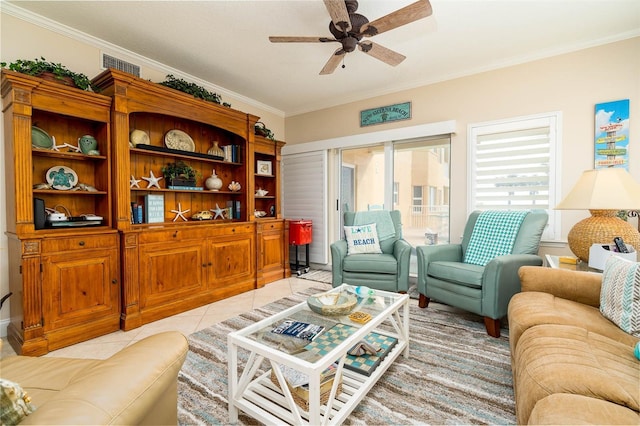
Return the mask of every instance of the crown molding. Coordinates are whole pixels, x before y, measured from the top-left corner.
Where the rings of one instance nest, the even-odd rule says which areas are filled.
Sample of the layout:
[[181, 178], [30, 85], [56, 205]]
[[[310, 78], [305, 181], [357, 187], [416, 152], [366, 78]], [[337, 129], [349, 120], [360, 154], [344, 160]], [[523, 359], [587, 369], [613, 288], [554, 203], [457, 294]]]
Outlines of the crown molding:
[[285, 117], [285, 112], [240, 94], [233, 92], [209, 82], [131, 51], [73, 28], [27, 10], [8, 2], [0, 1], [0, 12], [14, 17], [64, 36], [94, 47], [114, 56], [122, 55], [132, 59], [138, 65], [142, 65], [153, 68], [159, 71], [189, 80], [208, 89], [268, 112], [280, 117]]

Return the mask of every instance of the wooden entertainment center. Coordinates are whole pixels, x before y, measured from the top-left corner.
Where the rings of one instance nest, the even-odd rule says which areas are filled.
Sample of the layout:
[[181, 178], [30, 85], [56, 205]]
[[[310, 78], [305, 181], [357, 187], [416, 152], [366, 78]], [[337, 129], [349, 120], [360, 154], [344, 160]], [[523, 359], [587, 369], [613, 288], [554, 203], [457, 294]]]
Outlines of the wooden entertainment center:
[[[7, 335], [16, 352], [27, 355], [37, 355], [120, 329], [126, 330], [250, 290], [289, 276], [288, 224], [281, 216], [280, 152], [284, 143], [255, 135], [254, 129], [259, 117], [209, 102], [111, 68], [93, 79], [101, 94], [83, 91], [11, 71], [2, 70], [2, 94], [4, 115], [8, 242], [11, 318]], [[84, 214], [95, 214], [103, 219], [89, 227], [69, 222], [39, 226], [34, 199], [43, 200], [45, 206], [77, 218]], [[163, 177], [162, 167], [181, 161], [197, 171], [195, 187], [170, 186], [166, 179], [159, 180], [159, 189], [142, 178]], [[133, 217], [132, 205], [144, 205], [150, 195], [162, 199], [164, 215], [148, 223]], [[82, 135], [92, 135], [97, 141], [97, 150], [87, 153], [74, 149]], [[32, 138], [32, 131], [45, 132], [54, 138], [53, 146], [40, 146]], [[218, 190], [208, 190], [204, 183], [214, 172], [224, 185]], [[172, 148], [168, 146], [167, 132], [189, 135]], [[212, 211], [215, 219], [198, 221], [188, 219], [199, 211]], [[211, 150], [215, 143], [236, 153], [224, 159]], [[149, 138], [138, 145], [130, 144], [130, 133], [135, 130]], [[65, 182], [62, 186], [48, 185], [51, 177]], [[240, 184], [239, 191], [229, 187], [232, 181]], [[267, 190], [266, 194], [255, 193], [259, 189]], [[257, 171], [258, 162], [265, 169]]]

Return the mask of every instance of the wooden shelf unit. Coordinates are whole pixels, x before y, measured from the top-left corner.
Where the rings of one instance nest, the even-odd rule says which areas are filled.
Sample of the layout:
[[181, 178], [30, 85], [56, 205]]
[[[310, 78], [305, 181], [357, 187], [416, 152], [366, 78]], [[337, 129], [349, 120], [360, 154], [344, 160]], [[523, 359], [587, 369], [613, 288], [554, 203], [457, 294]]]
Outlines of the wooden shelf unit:
[[[252, 193], [255, 211], [264, 211], [267, 215], [261, 218], [257, 218], [258, 254], [257, 286], [261, 287], [268, 283], [291, 275], [289, 260], [289, 233], [288, 222], [282, 219], [281, 207], [282, 199], [280, 178], [281, 174], [281, 150], [285, 143], [281, 141], [276, 141], [256, 135], [254, 147], [255, 166], [254, 181], [254, 189]], [[257, 161], [267, 161], [271, 163], [271, 175], [258, 174]], [[269, 192], [264, 196], [255, 195], [257, 189], [263, 189]]]
[[[8, 327], [8, 339], [17, 352], [26, 355], [41, 355], [55, 349], [115, 331], [119, 328], [120, 300], [118, 247], [120, 238], [113, 228], [112, 210], [110, 110], [112, 98], [2, 69], [2, 92], [4, 125], [6, 204], [10, 292], [10, 323]], [[95, 214], [103, 217], [102, 226], [35, 229], [34, 198], [43, 199], [45, 206], [73, 215]], [[89, 134], [97, 138], [100, 155], [92, 156], [70, 151], [68, 146], [58, 150], [32, 147], [31, 136], [32, 126], [36, 126], [55, 138], [55, 145], [69, 144], [77, 146], [78, 137]], [[79, 183], [96, 188], [95, 192], [77, 190], [33, 189], [34, 185], [46, 182], [47, 171], [54, 166], [70, 167], [77, 175]]]
[[[280, 212], [280, 148], [285, 144], [254, 136], [254, 130], [258, 117], [199, 99], [116, 70], [107, 70], [92, 80], [102, 91], [100, 95], [2, 69], [2, 95], [4, 116], [9, 273], [11, 297], [8, 339], [18, 354], [37, 355], [120, 329], [127, 330], [265, 285], [290, 275], [288, 256], [288, 228]], [[198, 171], [196, 186], [201, 188], [213, 169], [224, 185], [219, 191], [168, 188], [163, 178], [159, 188], [148, 188], [142, 177], [161, 176], [164, 165], [181, 160]], [[91, 213], [104, 217], [101, 226], [35, 229], [34, 198], [41, 198], [47, 208], [67, 208], [72, 216]], [[31, 125], [37, 126], [56, 138], [56, 144], [76, 144], [79, 137], [92, 134], [98, 141], [99, 156], [31, 146]], [[44, 181], [48, 169], [57, 165], [71, 168], [77, 174], [79, 182], [96, 189], [91, 192], [32, 187]], [[164, 195], [164, 219], [158, 223], [132, 223], [131, 203], [143, 203], [146, 194]], [[229, 203], [240, 207], [238, 216], [199, 221], [179, 219], [172, 210], [188, 211], [186, 218], [199, 211], [225, 209]], [[184, 131], [194, 140], [194, 152], [165, 150], [164, 135], [173, 128]], [[237, 156], [232, 162], [206, 156], [215, 141], [221, 146], [237, 145]], [[153, 150], [130, 146], [129, 133], [135, 129], [146, 132]], [[272, 161], [272, 176], [255, 176], [256, 158]], [[255, 219], [254, 210], [274, 207], [269, 218]], [[266, 197], [254, 197], [258, 184], [271, 191]], [[232, 180], [241, 184], [239, 192], [227, 189]], [[141, 182], [132, 188], [132, 178]]]
[[[259, 287], [257, 276], [262, 267], [260, 251], [264, 246], [253, 213], [255, 209], [254, 155], [255, 145], [254, 127], [258, 117], [195, 98], [190, 95], [114, 70], [107, 70], [94, 79], [94, 83], [114, 99], [112, 111], [112, 131], [114, 143], [116, 201], [115, 206], [116, 225], [122, 236], [121, 252], [123, 279], [121, 327], [128, 330], [149, 322]], [[152, 171], [156, 177], [162, 175], [162, 166], [178, 160], [183, 161], [198, 171], [196, 187], [203, 187], [206, 179], [214, 171], [224, 184], [220, 191], [167, 189], [167, 182], [160, 181], [160, 188], [145, 189], [145, 181], [140, 183], [141, 188], [130, 188], [131, 176], [138, 180]], [[147, 133], [151, 145], [163, 148], [165, 134], [174, 128], [186, 132], [194, 141], [195, 153], [150, 151], [129, 146], [129, 133], [135, 129]], [[145, 194], [160, 194], [164, 196], [165, 212], [164, 223], [131, 224], [130, 206], [132, 202], [140, 203]], [[170, 210], [190, 210], [185, 216], [204, 210], [226, 209], [229, 204], [240, 206], [239, 212], [230, 218], [201, 221], [184, 221]], [[221, 149], [228, 145], [237, 145], [237, 156], [233, 162], [201, 157], [213, 146], [215, 141]], [[270, 270], [276, 267], [270, 265], [269, 276], [271, 281], [285, 277], [284, 266], [277, 275]], [[233, 181], [240, 183], [241, 191], [230, 191], [227, 186]], [[279, 232], [284, 233], [284, 220], [280, 220]]]

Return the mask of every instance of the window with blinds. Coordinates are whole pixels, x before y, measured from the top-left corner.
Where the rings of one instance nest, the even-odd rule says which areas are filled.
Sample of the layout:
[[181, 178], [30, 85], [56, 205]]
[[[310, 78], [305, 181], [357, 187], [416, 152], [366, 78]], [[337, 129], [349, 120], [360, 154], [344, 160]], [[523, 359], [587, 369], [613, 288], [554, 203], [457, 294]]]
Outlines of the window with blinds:
[[469, 182], [468, 201], [469, 211], [478, 210], [497, 210], [544, 209], [549, 213], [549, 224], [542, 238], [555, 240], [555, 214], [550, 208], [555, 204], [556, 182], [556, 154], [560, 136], [560, 113], [554, 113], [540, 116], [519, 118], [504, 121], [469, 125]]

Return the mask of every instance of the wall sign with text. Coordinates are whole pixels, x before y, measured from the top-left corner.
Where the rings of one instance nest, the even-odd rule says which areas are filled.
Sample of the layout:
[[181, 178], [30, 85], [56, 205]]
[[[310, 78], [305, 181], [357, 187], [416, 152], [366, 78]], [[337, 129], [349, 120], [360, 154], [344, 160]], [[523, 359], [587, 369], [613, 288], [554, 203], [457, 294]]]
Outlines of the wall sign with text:
[[360, 127], [403, 120], [407, 120], [411, 118], [411, 101], [403, 103], [380, 107], [364, 110], [360, 112]]
[[595, 157], [594, 164], [596, 169], [614, 167], [623, 168], [628, 171], [629, 151], [629, 99], [596, 104], [595, 109], [595, 147], [594, 151]]

